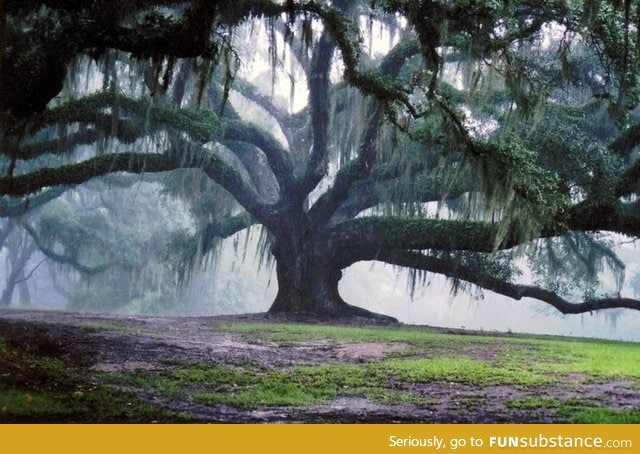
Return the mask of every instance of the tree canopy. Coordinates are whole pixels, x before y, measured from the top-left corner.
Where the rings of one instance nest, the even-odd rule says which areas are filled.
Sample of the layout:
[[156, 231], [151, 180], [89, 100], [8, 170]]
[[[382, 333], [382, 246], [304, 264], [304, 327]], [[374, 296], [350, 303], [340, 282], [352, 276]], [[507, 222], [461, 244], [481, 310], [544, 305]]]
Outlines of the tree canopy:
[[[345, 303], [337, 290], [342, 270], [358, 261], [375, 260], [422, 272], [443, 274], [456, 285], [467, 283], [517, 299], [536, 298], [567, 314], [614, 308], [640, 309], [640, 301], [616, 293], [602, 294], [592, 285], [605, 268], [619, 274], [623, 267], [600, 232], [612, 232], [635, 238], [640, 234], [639, 178], [640, 110], [640, 4], [616, 0], [438, 1], [434, 0], [310, 1], [232, 1], [6, 0], [0, 3], [0, 195], [0, 212], [35, 238], [46, 230], [42, 221], [37, 232], [23, 217], [68, 190], [96, 179], [123, 174], [161, 175], [166, 194], [189, 201], [198, 230], [165, 242], [184, 271], [204, 258], [219, 240], [255, 224], [263, 227], [277, 273], [278, 293], [269, 313], [291, 315], [383, 317]], [[81, 254], [104, 257], [99, 240], [87, 235], [81, 245], [76, 239], [60, 250], [35, 241], [50, 257], [91, 272], [103, 264], [83, 261]], [[518, 280], [519, 263], [528, 259], [541, 278], [526, 284]], [[283, 77], [289, 80], [290, 100], [279, 97]], [[307, 102], [295, 104], [302, 87], [306, 88]], [[69, 222], [55, 231], [73, 229]]]

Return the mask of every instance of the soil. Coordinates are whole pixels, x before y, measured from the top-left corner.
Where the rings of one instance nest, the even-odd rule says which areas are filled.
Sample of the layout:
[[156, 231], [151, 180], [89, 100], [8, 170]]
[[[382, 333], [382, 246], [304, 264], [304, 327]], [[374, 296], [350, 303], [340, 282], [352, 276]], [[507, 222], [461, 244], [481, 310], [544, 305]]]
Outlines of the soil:
[[[214, 327], [221, 321], [245, 321], [271, 323], [262, 315], [185, 318], [135, 317], [55, 312], [0, 310], [0, 336], [9, 344], [27, 344], [44, 356], [64, 356], [80, 366], [89, 377], [99, 372], [128, 372], [138, 370], [162, 370], [182, 362], [224, 365], [256, 364], [265, 369], [280, 369], [298, 365], [313, 365], [344, 362], [359, 363], [377, 359], [408, 347], [401, 343], [372, 343], [338, 344], [331, 341], [313, 341], [282, 344], [256, 341], [241, 334], [218, 331]], [[529, 410], [508, 408], [505, 404], [508, 400], [542, 396], [563, 399], [575, 398], [593, 400], [597, 405], [617, 409], [640, 408], [640, 389], [631, 381], [624, 380], [596, 383], [578, 374], [562, 377], [559, 384], [531, 387], [505, 385], [484, 387], [444, 382], [390, 385], [424, 398], [430, 404], [420, 405], [399, 402], [385, 404], [358, 397], [338, 397], [331, 402], [306, 408], [274, 407], [255, 409], [234, 408], [228, 405], [204, 405], [168, 399], [147, 391], [139, 391], [140, 398], [171, 410], [191, 413], [197, 422], [256, 423], [306, 422], [351, 423], [427, 422], [442, 423], [548, 423], [567, 422], [552, 407]], [[492, 359], [496, 353], [495, 344], [478, 344], [471, 347], [467, 345], [459, 353], [483, 360]]]

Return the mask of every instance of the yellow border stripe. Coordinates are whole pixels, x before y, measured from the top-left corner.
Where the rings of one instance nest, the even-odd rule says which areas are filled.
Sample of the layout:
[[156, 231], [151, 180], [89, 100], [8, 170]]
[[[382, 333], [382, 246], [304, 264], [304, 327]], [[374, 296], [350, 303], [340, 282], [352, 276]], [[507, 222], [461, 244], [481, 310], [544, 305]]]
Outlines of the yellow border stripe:
[[[640, 433], [635, 425], [394, 425], [387, 424], [345, 425], [311, 425], [0, 425], [0, 453], [76, 454], [165, 453], [177, 454], [188, 453], [288, 453], [303, 454], [366, 453], [435, 452], [446, 453], [569, 452], [574, 453], [607, 451], [618, 453], [640, 453]], [[533, 444], [538, 447], [525, 447]]]

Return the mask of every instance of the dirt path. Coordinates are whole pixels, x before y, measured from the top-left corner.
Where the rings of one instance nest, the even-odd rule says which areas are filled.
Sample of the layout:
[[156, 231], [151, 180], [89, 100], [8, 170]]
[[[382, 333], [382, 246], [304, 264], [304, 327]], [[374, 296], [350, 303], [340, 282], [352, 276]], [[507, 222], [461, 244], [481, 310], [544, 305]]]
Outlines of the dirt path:
[[[261, 316], [174, 318], [130, 317], [49, 312], [0, 311], [0, 336], [11, 343], [28, 343], [44, 355], [62, 355], [81, 365], [88, 375], [103, 372], [128, 372], [138, 370], [164, 370], [181, 363], [194, 363], [231, 366], [251, 363], [266, 370], [283, 369], [297, 365], [314, 365], [334, 363], [359, 363], [379, 359], [393, 352], [400, 352], [408, 346], [402, 343], [365, 343], [339, 344], [328, 340], [294, 343], [258, 342], [240, 334], [220, 331], [215, 328], [220, 321], [264, 321]], [[576, 376], [566, 378], [562, 384], [531, 388], [519, 386], [490, 386], [486, 387], [440, 382], [396, 385], [401, 389], [429, 400], [429, 405], [399, 403], [384, 404], [359, 397], [340, 396], [328, 403], [305, 408], [279, 407], [244, 409], [221, 404], [207, 405], [169, 399], [148, 391], [140, 391], [140, 398], [172, 410], [191, 413], [197, 421], [232, 422], [447, 422], [564, 422], [553, 408], [524, 409], [510, 408], [504, 404], [509, 400], [540, 396], [591, 399], [612, 408], [640, 408], [640, 390], [630, 381], [620, 380], [604, 383], [589, 383]], [[485, 360], [495, 355], [495, 345], [479, 346], [462, 353]]]

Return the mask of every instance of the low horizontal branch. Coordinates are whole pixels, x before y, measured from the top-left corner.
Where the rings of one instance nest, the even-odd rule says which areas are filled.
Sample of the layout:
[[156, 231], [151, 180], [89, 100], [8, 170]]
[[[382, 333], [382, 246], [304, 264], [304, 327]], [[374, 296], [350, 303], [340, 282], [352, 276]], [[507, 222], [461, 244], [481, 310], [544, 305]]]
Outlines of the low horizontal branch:
[[564, 314], [577, 314], [606, 309], [625, 308], [629, 309], [640, 310], [640, 301], [635, 299], [615, 297], [596, 298], [580, 302], [572, 302], [565, 299], [553, 292], [537, 286], [510, 283], [471, 269], [452, 260], [431, 257], [421, 253], [412, 251], [382, 250], [375, 255], [375, 259], [390, 264], [441, 274], [450, 278], [465, 281], [496, 293], [518, 300], [526, 297], [535, 299], [548, 304]]
[[372, 216], [358, 218], [342, 223], [330, 230], [328, 234], [328, 240], [336, 247], [370, 248], [374, 250], [386, 248], [401, 249], [422, 249], [463, 250], [481, 252], [492, 252], [499, 248], [507, 248], [515, 245], [513, 239], [505, 238], [502, 243], [496, 244], [498, 225], [484, 222], [474, 221], [394, 217], [390, 216], [378, 217]]

